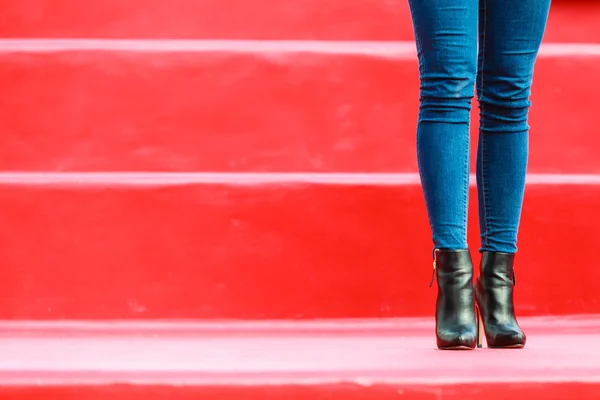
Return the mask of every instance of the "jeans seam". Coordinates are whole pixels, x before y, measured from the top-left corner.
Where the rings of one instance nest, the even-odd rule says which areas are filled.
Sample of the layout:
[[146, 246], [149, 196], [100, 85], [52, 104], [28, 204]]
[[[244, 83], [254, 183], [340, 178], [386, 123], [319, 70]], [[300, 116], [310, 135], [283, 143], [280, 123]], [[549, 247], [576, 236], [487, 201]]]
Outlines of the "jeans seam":
[[[419, 143], [419, 126], [421, 122], [419, 117], [417, 123], [416, 138], [417, 160], [417, 165], [421, 182], [423, 185], [423, 178], [421, 161], [418, 155]], [[415, 34], [415, 42], [417, 49], [417, 56], [419, 64], [419, 74], [421, 79], [422, 72], [421, 67], [423, 61], [421, 57], [421, 50], [420, 52], [421, 44], [418, 35]], [[431, 217], [432, 216], [428, 215], [428, 219], [431, 231], [433, 231], [433, 226], [431, 223]], [[427, 199], [427, 196], [424, 196], [424, 200], [426, 208], [426, 210], [429, 210]], [[434, 256], [436, 247], [434, 242], [434, 247], [432, 250], [432, 256]]]
[[470, 163], [469, 159], [470, 151], [470, 130], [471, 124], [469, 118], [469, 122], [467, 126], [466, 139], [467, 141], [465, 159], [465, 167], [464, 169], [466, 173], [466, 183], [464, 186], [463, 200], [464, 214], [463, 224], [465, 231], [464, 241], [468, 243], [468, 211], [469, 199], [470, 177]]
[[482, 199], [483, 203], [482, 207], [483, 213], [484, 231], [481, 245], [484, 249], [488, 247], [489, 243], [488, 234], [488, 226], [487, 191], [485, 183], [485, 167], [487, 164], [485, 161], [485, 134], [483, 130], [485, 126], [485, 104], [481, 101], [484, 94], [484, 77], [485, 55], [486, 45], [487, 23], [487, 0], [483, 0], [483, 29], [481, 65], [480, 68], [481, 90], [481, 95], [479, 99], [481, 113], [482, 115], [480, 127], [480, 133], [481, 158], [480, 156], [481, 169]]

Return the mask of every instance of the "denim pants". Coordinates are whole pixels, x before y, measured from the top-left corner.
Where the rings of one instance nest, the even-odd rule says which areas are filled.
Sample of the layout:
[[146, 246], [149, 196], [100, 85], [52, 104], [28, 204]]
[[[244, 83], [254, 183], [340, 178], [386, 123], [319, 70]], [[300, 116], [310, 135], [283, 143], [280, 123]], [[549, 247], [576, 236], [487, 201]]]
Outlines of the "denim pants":
[[517, 251], [517, 236], [523, 201], [528, 154], [528, 116], [530, 90], [535, 62], [545, 29], [551, 0], [409, 0], [417, 45], [421, 86], [419, 118], [417, 132], [417, 154], [420, 176], [433, 237], [434, 248], [455, 250], [467, 248], [467, 228], [469, 177], [469, 117], [475, 86], [478, 94], [480, 122], [476, 165], [481, 243], [480, 251], [492, 251], [513, 253]]

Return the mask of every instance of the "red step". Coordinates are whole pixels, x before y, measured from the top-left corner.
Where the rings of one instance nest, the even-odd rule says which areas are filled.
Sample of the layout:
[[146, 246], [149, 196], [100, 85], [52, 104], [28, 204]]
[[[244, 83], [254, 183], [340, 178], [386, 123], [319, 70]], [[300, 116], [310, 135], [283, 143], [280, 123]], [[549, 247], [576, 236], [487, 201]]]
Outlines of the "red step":
[[[351, 318], [431, 315], [436, 290], [427, 288], [431, 275], [431, 245], [429, 228], [416, 174], [406, 176], [368, 175], [209, 175], [44, 174], [4, 174], [0, 188], [0, 252], [2, 259], [0, 319], [210, 318], [214, 319]], [[598, 235], [600, 186], [598, 175], [589, 177], [532, 175], [526, 196], [517, 268], [517, 302], [520, 315], [544, 315], [600, 313], [600, 270], [591, 265]], [[474, 250], [479, 246], [473, 192], [470, 242]], [[571, 180], [570, 184], [556, 184], [557, 179]]]
[[[412, 40], [413, 33], [408, 4], [405, 0], [376, 0], [372, 1], [348, 0], [341, 2], [334, 0], [295, 0], [293, 4], [276, 0], [232, 0], [225, 2], [218, 0], [173, 0], [166, 2], [159, 0], [115, 0], [93, 1], [67, 0], [28, 0], [10, 1], [4, 0], [1, 5], [0, 22], [0, 37], [22, 37], [37, 38], [41, 37], [160, 38], [299, 39], [338, 40]], [[600, 32], [596, 28], [600, 12], [600, 4], [595, 1], [565, 1], [553, 1], [546, 39], [550, 41], [577, 42], [596, 42], [600, 40]]]
[[341, 2], [334, 0], [296, 0], [293, 4], [276, 0], [230, 0], [226, 4], [219, 0], [173, 0], [168, 3], [158, 0], [129, 0], [125, 2], [117, 0], [93, 1], [53, 0], [21, 0], [3, 6], [3, 11], [0, 15], [0, 37], [99, 37], [122, 38], [126, 37], [179, 38], [290, 39], [367, 39], [380, 40], [412, 36], [407, 3], [399, 0], [374, 1], [348, 0]]
[[373, 322], [357, 321], [324, 321], [317, 323], [279, 325], [270, 323], [240, 325], [223, 323], [219, 326], [189, 323], [113, 324], [65, 323], [41, 324], [20, 323], [0, 325], [0, 342], [3, 352], [0, 368], [0, 398], [10, 400], [49, 399], [176, 399], [293, 399], [448, 400], [483, 398], [491, 400], [543, 398], [553, 400], [571, 398], [596, 400], [600, 391], [598, 372], [600, 368], [600, 319], [587, 317], [563, 319], [522, 319], [521, 323], [528, 334], [528, 344], [525, 350], [496, 350], [484, 348], [468, 352], [442, 352], [435, 350], [433, 319], [420, 320], [406, 319]]
[[[45, 42], [26, 42], [28, 50], [15, 42], [0, 43], [0, 80], [3, 84], [0, 125], [0, 170], [193, 171], [332, 171], [361, 172], [416, 171], [415, 150], [415, 129], [418, 105], [418, 72], [412, 43], [383, 45], [335, 43], [237, 42], [135, 42], [119, 41]], [[531, 120], [531, 172], [600, 173], [600, 160], [594, 151], [600, 144], [597, 133], [595, 87], [600, 88], [600, 46], [582, 48], [552, 45], [545, 48], [536, 73]], [[587, 49], [595, 54], [575, 56]], [[90, 45], [106, 49], [92, 51]]]

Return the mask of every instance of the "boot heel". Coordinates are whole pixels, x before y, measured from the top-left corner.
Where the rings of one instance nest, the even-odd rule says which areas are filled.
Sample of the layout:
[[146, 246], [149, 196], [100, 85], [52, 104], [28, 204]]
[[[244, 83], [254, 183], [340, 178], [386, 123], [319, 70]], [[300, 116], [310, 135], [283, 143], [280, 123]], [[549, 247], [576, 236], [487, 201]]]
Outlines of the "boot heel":
[[483, 346], [483, 336], [485, 333], [483, 322], [479, 308], [477, 306], [476, 310], [477, 324], [477, 348], [482, 348]]

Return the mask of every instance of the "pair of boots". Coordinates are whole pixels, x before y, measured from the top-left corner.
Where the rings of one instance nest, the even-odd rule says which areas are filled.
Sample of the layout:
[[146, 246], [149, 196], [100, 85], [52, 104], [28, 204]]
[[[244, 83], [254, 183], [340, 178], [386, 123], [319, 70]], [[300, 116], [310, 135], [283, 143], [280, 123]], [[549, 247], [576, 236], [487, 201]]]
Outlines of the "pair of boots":
[[469, 250], [455, 251], [440, 249], [435, 251], [434, 272], [437, 276], [438, 290], [436, 312], [437, 348], [444, 350], [472, 349], [476, 347], [482, 347], [484, 330], [488, 347], [493, 348], [521, 348], [525, 345], [526, 337], [518, 324], [515, 316], [513, 300], [513, 289], [515, 278], [513, 266], [514, 254], [491, 252], [483, 252], [479, 277], [473, 285], [473, 266]]

